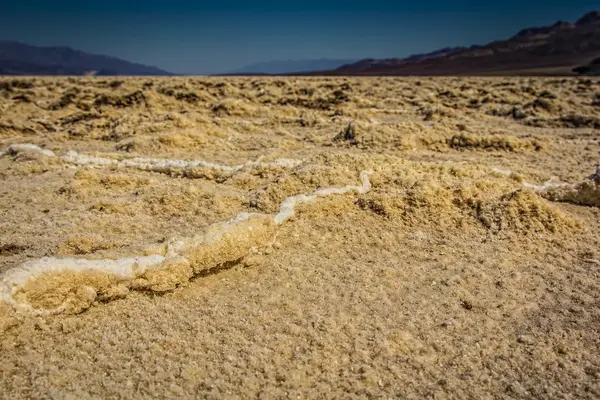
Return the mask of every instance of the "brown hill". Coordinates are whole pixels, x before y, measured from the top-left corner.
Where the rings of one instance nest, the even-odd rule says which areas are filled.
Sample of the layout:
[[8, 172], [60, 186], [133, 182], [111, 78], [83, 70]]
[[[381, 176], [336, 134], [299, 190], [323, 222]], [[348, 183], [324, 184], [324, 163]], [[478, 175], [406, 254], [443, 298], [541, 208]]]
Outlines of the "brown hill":
[[316, 72], [315, 75], [484, 75], [571, 74], [574, 67], [585, 65], [600, 55], [600, 12], [596, 11], [587, 14], [574, 23], [560, 21], [550, 26], [523, 29], [508, 40], [497, 41], [484, 45], [477, 45], [466, 48], [448, 48], [422, 55], [412, 56], [407, 58], [378, 60], [369, 59], [346, 65], [332, 71]]

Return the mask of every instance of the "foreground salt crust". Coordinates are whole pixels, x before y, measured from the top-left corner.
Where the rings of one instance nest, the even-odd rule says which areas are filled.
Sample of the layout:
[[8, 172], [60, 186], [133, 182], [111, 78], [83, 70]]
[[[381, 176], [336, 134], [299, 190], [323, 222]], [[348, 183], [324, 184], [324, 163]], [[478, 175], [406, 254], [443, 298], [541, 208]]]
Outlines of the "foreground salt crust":
[[131, 290], [167, 291], [185, 284], [195, 275], [238, 262], [254, 250], [268, 245], [274, 239], [277, 227], [293, 216], [298, 205], [312, 202], [321, 197], [351, 192], [366, 193], [372, 188], [369, 178], [370, 171], [364, 171], [360, 173], [361, 185], [319, 189], [311, 194], [304, 194], [288, 197], [281, 203], [278, 214], [241, 213], [231, 220], [211, 225], [205, 232], [192, 238], [172, 240], [150, 255], [129, 257], [116, 260], [96, 260], [46, 257], [28, 262], [7, 272], [0, 276], [0, 299], [18, 309], [40, 314], [67, 312], [76, 313], [87, 309], [96, 301], [105, 301], [124, 296]]
[[[280, 205], [276, 215], [241, 213], [231, 220], [212, 225], [203, 233], [191, 238], [170, 241], [152, 254], [112, 260], [95, 260], [47, 257], [31, 261], [0, 275], [0, 299], [19, 309], [40, 313], [79, 312], [86, 309], [96, 301], [104, 301], [125, 296], [131, 290], [167, 291], [187, 283], [192, 277], [208, 270], [221, 268], [239, 261], [255, 249], [266, 246], [273, 240], [278, 226], [291, 218], [299, 204], [310, 203], [321, 197], [350, 192], [367, 193], [371, 188], [368, 170], [360, 174], [361, 184], [357, 186], [334, 187], [320, 189], [310, 194], [300, 194], [286, 198]], [[136, 158], [121, 160], [84, 155], [70, 151], [60, 158], [70, 164], [100, 166], [113, 165], [120, 167], [170, 173], [172, 169], [180, 169], [204, 167], [229, 173], [233, 173], [249, 166], [265, 165], [291, 168], [303, 162], [296, 160], [282, 159], [269, 163], [256, 161], [234, 166], [223, 165], [202, 161], [192, 161], [146, 158]], [[532, 189], [545, 198], [556, 201], [567, 201], [579, 204], [600, 206], [600, 169], [578, 184], [557, 183], [550, 181], [538, 186], [523, 181], [524, 186]], [[23, 144], [10, 146], [6, 152], [11, 154], [34, 151], [49, 157], [57, 157], [54, 153], [34, 145]], [[500, 175], [513, 175], [509, 170], [493, 170]]]

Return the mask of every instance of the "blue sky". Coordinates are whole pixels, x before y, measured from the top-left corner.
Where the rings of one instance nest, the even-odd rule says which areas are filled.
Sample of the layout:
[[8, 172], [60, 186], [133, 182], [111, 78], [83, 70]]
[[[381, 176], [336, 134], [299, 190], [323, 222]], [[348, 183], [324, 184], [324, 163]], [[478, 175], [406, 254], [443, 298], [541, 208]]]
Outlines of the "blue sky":
[[411, 1], [293, 0], [213, 1], [148, 0], [144, 1], [110, 0], [95, 2], [68, 0], [41, 1], [20, 0], [0, 6], [0, 40], [15, 40], [37, 45], [64, 45], [90, 52], [105, 54], [160, 67], [176, 73], [198, 74], [224, 72], [260, 61], [321, 58], [350, 59], [400, 57], [448, 46], [479, 44], [508, 37], [525, 27], [551, 24], [560, 19], [573, 21], [586, 12], [600, 8], [597, 1], [511, 0], [490, 2], [469, 0], [455, 1], [431, 0]]

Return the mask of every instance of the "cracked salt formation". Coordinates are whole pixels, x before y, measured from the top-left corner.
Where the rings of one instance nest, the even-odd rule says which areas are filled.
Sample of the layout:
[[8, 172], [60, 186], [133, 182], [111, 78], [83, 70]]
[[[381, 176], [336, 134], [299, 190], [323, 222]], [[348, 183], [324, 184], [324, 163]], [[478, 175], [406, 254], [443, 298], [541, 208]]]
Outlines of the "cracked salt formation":
[[309, 195], [302, 194], [286, 198], [280, 205], [280, 211], [276, 215], [247, 213], [241, 213], [231, 220], [211, 225], [203, 234], [187, 239], [170, 241], [158, 254], [131, 257], [114, 260], [94, 260], [67, 258], [62, 259], [48, 257], [28, 262], [3, 274], [0, 281], [0, 299], [16, 308], [40, 314], [67, 312], [78, 313], [88, 308], [96, 301], [105, 301], [124, 296], [131, 290], [167, 291], [186, 284], [191, 278], [203, 272], [221, 268], [237, 263], [253, 251], [266, 246], [274, 240], [277, 227], [294, 215], [295, 207], [300, 204], [312, 202], [320, 197], [351, 192], [366, 193], [372, 188], [369, 179], [370, 171], [363, 171], [360, 175], [362, 185], [320, 189]]
[[[154, 255], [124, 258], [117, 260], [100, 260], [44, 258], [23, 264], [0, 277], [0, 299], [19, 309], [29, 310], [35, 313], [81, 312], [97, 301], [105, 301], [124, 296], [131, 290], [167, 291], [186, 284], [191, 278], [207, 271], [216, 270], [238, 262], [254, 250], [267, 246], [275, 237], [278, 225], [282, 224], [293, 216], [298, 205], [311, 203], [320, 197], [347, 193], [353, 191], [362, 194], [370, 191], [369, 170], [360, 173], [361, 184], [356, 186], [322, 188], [310, 194], [300, 194], [283, 199], [276, 215], [241, 213], [232, 220], [212, 225], [204, 233], [191, 238], [171, 241]], [[259, 165], [272, 165], [290, 167], [298, 166], [302, 161], [283, 159], [268, 163], [256, 161], [234, 166], [221, 165], [202, 161], [190, 161], [148, 158], [137, 158], [122, 160], [82, 155], [72, 151], [60, 158], [66, 162], [78, 165], [114, 165], [125, 168], [135, 168], [167, 173], [172, 168], [191, 168], [201, 166], [232, 173], [243, 168]], [[551, 189], [572, 187], [571, 185], [550, 182], [540, 186], [523, 183], [542, 195]], [[24, 145], [15, 150], [44, 152], [42, 148], [32, 145]], [[587, 181], [597, 186], [598, 171]], [[501, 175], [512, 175], [512, 171], [494, 170]]]

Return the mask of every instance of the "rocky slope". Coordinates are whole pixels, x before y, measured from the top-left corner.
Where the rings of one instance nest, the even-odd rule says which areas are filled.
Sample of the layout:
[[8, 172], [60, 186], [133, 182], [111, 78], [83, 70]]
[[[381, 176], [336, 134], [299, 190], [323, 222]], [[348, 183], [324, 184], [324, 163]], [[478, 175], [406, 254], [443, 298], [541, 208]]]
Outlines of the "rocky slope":
[[424, 55], [398, 59], [375, 60], [369, 59], [346, 65], [334, 70], [315, 73], [319, 75], [461, 75], [484, 74], [494, 75], [563, 74], [571, 74], [574, 67], [585, 64], [600, 55], [600, 12], [596, 11], [587, 14], [574, 23], [560, 21], [550, 26], [525, 28], [509, 39], [492, 42], [485, 45], [475, 45], [468, 48], [452, 48], [444, 49]]

